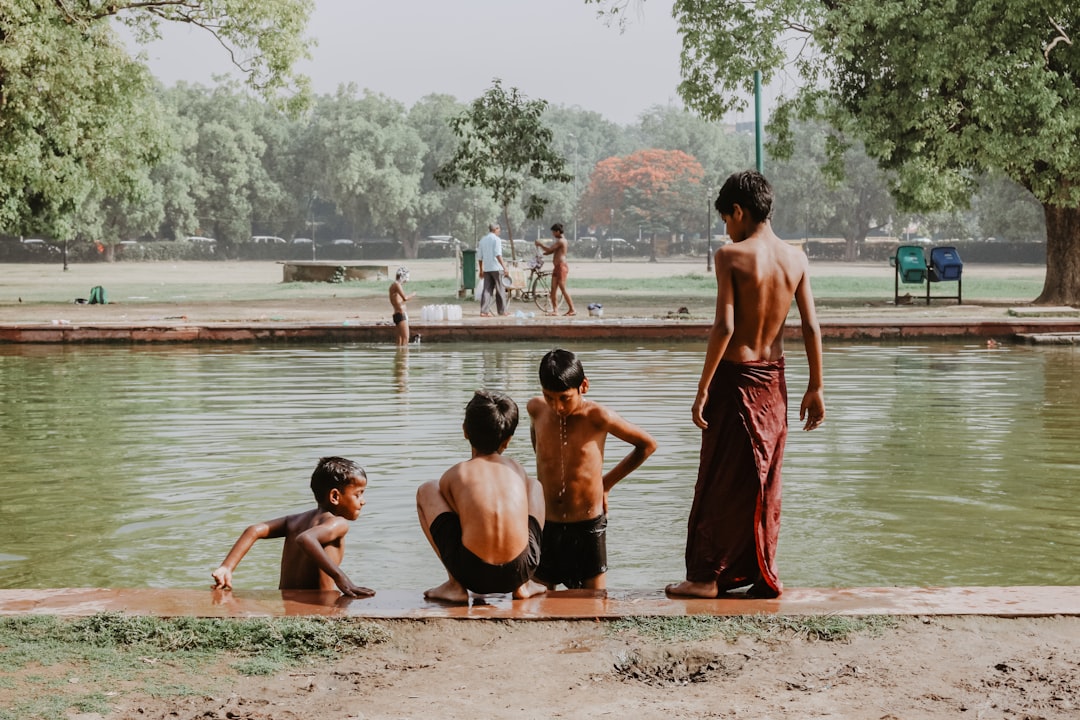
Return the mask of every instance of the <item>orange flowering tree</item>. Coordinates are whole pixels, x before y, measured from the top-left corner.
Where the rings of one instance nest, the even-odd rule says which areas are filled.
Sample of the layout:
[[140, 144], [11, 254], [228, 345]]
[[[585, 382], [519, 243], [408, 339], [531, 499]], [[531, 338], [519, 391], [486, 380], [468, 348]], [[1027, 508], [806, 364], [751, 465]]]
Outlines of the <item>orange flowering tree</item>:
[[608, 226], [612, 223], [628, 229], [638, 227], [652, 234], [660, 232], [680, 233], [700, 225], [707, 192], [703, 185], [704, 171], [700, 163], [692, 156], [677, 150], [646, 149], [624, 157], [610, 157], [598, 163], [591, 174], [588, 185], [581, 201], [582, 216], [595, 225]]

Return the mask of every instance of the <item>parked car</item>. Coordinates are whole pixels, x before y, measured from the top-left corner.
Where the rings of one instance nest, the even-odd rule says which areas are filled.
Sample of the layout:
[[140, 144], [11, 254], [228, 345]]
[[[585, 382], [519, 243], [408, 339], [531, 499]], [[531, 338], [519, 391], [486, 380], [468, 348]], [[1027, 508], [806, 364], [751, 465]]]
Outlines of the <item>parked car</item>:
[[58, 247], [42, 239], [33, 238], [21, 239], [21, 243], [28, 251], [36, 253], [56, 254], [61, 252]]
[[204, 243], [217, 243], [216, 239], [211, 238], [202, 236], [189, 236], [185, 239], [189, 242]]
[[340, 238], [342, 239], [334, 239], [330, 244], [334, 246], [355, 246], [356, 244], [354, 240], [348, 239]]
[[275, 236], [252, 236], [249, 241], [256, 244], [286, 244], [285, 239]]
[[313, 242], [311, 238], [295, 238], [292, 240], [292, 244], [297, 245], [309, 245]]

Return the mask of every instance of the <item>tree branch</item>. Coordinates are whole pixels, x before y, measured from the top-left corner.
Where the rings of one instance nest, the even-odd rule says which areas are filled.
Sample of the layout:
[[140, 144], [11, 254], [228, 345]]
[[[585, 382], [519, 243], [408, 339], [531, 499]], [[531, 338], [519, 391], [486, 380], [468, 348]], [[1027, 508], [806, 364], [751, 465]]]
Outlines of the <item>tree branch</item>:
[[1059, 34], [1048, 44], [1044, 47], [1044, 57], [1047, 63], [1049, 63], [1049, 54], [1060, 42], [1064, 42], [1069, 45], [1072, 46], [1072, 41], [1061, 27], [1052, 17], [1047, 17]]

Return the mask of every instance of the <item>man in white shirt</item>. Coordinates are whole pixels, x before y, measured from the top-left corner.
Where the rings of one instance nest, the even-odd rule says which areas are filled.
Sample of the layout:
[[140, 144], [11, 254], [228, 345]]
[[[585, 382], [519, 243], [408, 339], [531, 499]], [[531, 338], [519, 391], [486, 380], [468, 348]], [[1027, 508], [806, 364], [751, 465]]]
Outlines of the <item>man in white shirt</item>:
[[501, 239], [498, 234], [501, 228], [496, 222], [489, 226], [489, 233], [481, 238], [477, 245], [477, 255], [479, 262], [479, 269], [483, 279], [483, 285], [480, 298], [481, 317], [491, 317], [490, 309], [493, 294], [498, 315], [507, 315], [503, 277], [508, 271], [502, 256]]

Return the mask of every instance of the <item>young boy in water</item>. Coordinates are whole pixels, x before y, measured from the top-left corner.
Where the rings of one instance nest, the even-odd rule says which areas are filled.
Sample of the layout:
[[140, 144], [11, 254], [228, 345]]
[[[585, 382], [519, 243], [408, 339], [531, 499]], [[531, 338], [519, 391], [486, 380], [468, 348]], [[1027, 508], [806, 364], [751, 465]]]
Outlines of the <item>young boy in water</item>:
[[349, 527], [348, 522], [356, 520], [365, 504], [364, 495], [367, 485], [367, 477], [364, 469], [351, 460], [339, 457], [325, 457], [320, 459], [311, 477], [311, 488], [318, 506], [307, 511], [259, 523], [248, 527], [236, 542], [219, 568], [212, 573], [216, 588], [231, 589], [233, 571], [258, 539], [281, 537], [285, 539], [281, 561], [279, 589], [299, 589], [332, 590], [335, 586], [345, 595], [351, 597], [369, 597], [376, 593], [371, 589], [355, 585], [340, 568], [344, 550], [344, 539]]
[[538, 483], [530, 478], [519, 463], [502, 455], [518, 424], [518, 409], [513, 400], [504, 394], [480, 390], [476, 392], [466, 408], [463, 431], [472, 448], [470, 459], [454, 465], [439, 479], [427, 482], [417, 490], [417, 507], [419, 520], [426, 537], [447, 570], [448, 581], [423, 593], [426, 598], [454, 602], [468, 602], [470, 591], [478, 594], [511, 592], [516, 599], [544, 592], [545, 588], [530, 580], [539, 560], [540, 542], [544, 521], [543, 495]]
[[[538, 479], [543, 487], [547, 521], [541, 555], [541, 564], [533, 577], [550, 590], [561, 584], [569, 588], [605, 589], [607, 568], [606, 539], [608, 494], [613, 486], [642, 464], [656, 450], [656, 442], [648, 433], [624, 419], [615, 412], [585, 398], [590, 384], [575, 353], [560, 348], [546, 353], [540, 364], [539, 373], [542, 395], [531, 399], [526, 407], [532, 421], [531, 434], [536, 458]], [[609, 434], [633, 446], [632, 450], [607, 473], [603, 472], [605, 442]]]
[[417, 295], [414, 293], [407, 295], [404, 290], [404, 283], [408, 282], [409, 276], [409, 269], [403, 266], [398, 268], [395, 281], [390, 285], [388, 293], [393, 312], [392, 319], [396, 327], [397, 346], [406, 345], [410, 342], [410, 333], [406, 305], [407, 301], [412, 299]]

